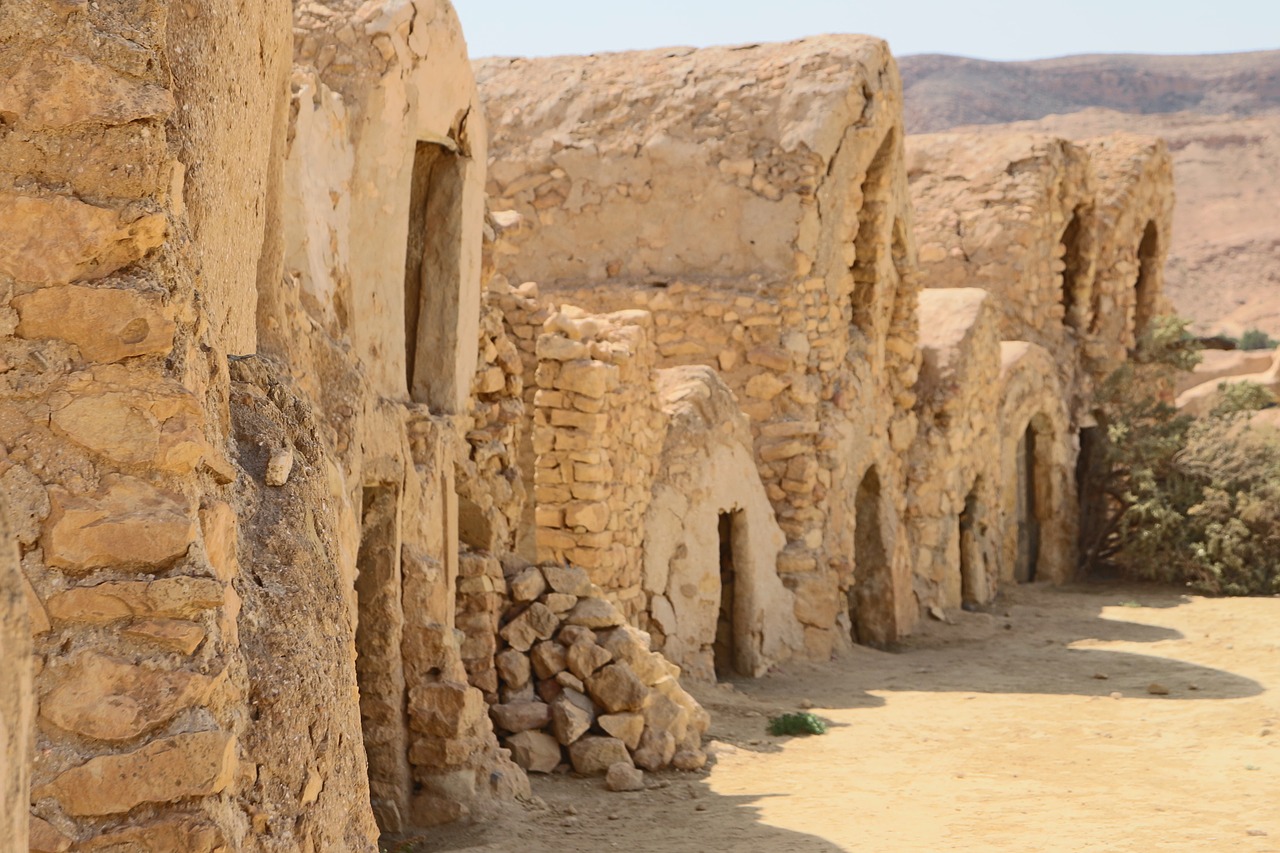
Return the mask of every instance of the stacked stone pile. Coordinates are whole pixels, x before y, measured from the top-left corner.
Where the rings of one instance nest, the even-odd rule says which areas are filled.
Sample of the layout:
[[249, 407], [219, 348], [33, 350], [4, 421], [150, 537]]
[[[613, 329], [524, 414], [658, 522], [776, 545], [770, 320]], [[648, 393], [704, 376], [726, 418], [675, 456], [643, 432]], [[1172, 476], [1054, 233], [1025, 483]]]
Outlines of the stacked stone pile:
[[710, 723], [709, 715], [679, 683], [679, 668], [651, 650], [649, 635], [627, 624], [621, 611], [606, 599], [584, 570], [574, 567], [527, 567], [507, 579], [511, 603], [499, 632], [502, 648], [495, 657], [502, 701], [489, 707], [496, 730], [518, 764], [531, 772], [551, 772], [567, 761], [576, 772], [589, 775], [605, 774], [616, 764], [613, 777], [634, 766], [653, 771], [670, 766], [691, 771], [706, 764], [700, 742]]

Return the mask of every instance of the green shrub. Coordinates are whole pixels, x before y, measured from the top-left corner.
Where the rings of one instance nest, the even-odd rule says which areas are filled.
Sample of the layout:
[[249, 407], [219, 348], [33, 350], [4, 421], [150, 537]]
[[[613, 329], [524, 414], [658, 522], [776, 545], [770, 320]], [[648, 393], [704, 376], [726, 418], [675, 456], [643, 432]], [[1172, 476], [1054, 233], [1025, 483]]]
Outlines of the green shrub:
[[824, 721], [812, 713], [789, 713], [770, 718], [768, 730], [771, 735], [779, 736], [820, 735], [827, 733], [827, 727]]
[[1252, 328], [1245, 331], [1239, 338], [1238, 343], [1239, 348], [1243, 350], [1256, 350], [1275, 349], [1280, 342], [1272, 338], [1265, 332], [1256, 328]]
[[1183, 583], [1201, 592], [1232, 595], [1280, 593], [1280, 430], [1251, 421], [1255, 412], [1275, 402], [1268, 390], [1248, 382], [1224, 385], [1219, 402], [1207, 416], [1197, 420], [1177, 413], [1170, 401], [1169, 378], [1194, 364], [1194, 350], [1186, 347], [1185, 323], [1167, 319], [1153, 324], [1153, 332], [1141, 341], [1133, 361], [1116, 371], [1099, 389], [1097, 417], [1104, 430], [1081, 484], [1088, 508], [1082, 520], [1081, 555], [1086, 570], [1111, 569], [1128, 578]]

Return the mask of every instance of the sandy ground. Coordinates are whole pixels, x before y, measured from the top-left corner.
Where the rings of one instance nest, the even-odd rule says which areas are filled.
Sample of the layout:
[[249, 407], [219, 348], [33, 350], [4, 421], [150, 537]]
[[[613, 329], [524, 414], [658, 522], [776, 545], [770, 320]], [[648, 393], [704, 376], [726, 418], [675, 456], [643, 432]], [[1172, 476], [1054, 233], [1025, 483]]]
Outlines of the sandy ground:
[[[1138, 851], [1280, 851], [1280, 599], [1206, 599], [1155, 588], [1096, 586], [1067, 589], [1019, 588], [986, 613], [955, 613], [952, 625], [932, 621], [892, 654], [856, 648], [826, 666], [788, 665], [764, 678], [694, 690], [713, 713], [714, 763], [701, 773], [650, 774], [647, 791], [623, 794], [605, 792], [601, 781], [558, 774], [533, 780], [534, 799], [489, 822], [440, 830], [403, 850], [570, 851], [1017, 851], [1023, 853]], [[809, 704], [831, 724], [826, 736], [787, 739], [765, 734], [767, 717]]]

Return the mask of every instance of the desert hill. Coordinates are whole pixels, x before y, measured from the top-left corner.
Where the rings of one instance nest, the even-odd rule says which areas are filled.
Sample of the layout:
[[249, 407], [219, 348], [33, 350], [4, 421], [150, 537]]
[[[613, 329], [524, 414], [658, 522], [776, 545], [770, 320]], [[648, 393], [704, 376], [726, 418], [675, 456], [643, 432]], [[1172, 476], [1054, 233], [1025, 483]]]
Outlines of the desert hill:
[[1280, 336], [1280, 51], [1206, 56], [1084, 56], [1029, 62], [1000, 63], [937, 55], [910, 56], [901, 58], [909, 132], [952, 130], [990, 131], [993, 125], [1083, 138], [1121, 131], [1163, 136], [1174, 155], [1178, 200], [1166, 287], [1179, 313], [1194, 320], [1198, 330], [1237, 333], [1253, 325]]

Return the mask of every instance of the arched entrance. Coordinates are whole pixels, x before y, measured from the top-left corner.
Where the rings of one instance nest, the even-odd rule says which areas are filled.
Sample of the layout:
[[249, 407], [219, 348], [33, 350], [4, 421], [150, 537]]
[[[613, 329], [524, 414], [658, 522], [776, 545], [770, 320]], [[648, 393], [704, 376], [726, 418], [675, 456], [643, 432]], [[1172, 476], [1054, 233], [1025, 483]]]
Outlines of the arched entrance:
[[852, 628], [852, 638], [855, 643], [883, 648], [895, 639], [895, 609], [891, 569], [884, 541], [881, 508], [881, 486], [877, 471], [873, 466], [864, 476], [858, 488], [855, 503], [855, 548], [854, 583], [848, 594], [848, 605]]
[[1053, 439], [1051, 423], [1045, 415], [1037, 415], [1032, 418], [1019, 440], [1016, 457], [1017, 473], [1016, 499], [1017, 547], [1014, 576], [1018, 583], [1036, 582], [1040, 568], [1043, 531], [1052, 507], [1049, 454]]
[[1159, 257], [1159, 235], [1155, 221], [1148, 221], [1137, 254], [1139, 268], [1134, 290], [1135, 303], [1132, 332], [1135, 341], [1142, 335], [1153, 316], [1158, 289], [1157, 280]]
[[1064, 310], [1064, 323], [1075, 328], [1079, 325], [1080, 295], [1085, 263], [1082, 247], [1084, 226], [1084, 208], [1076, 208], [1061, 238], [1064, 268], [1062, 275], [1061, 300]]
[[731, 510], [718, 513], [720, 599], [714, 645], [714, 666], [717, 679], [738, 675], [750, 675], [739, 663], [737, 635], [739, 628], [736, 612], [738, 600], [736, 593], [736, 556], [745, 538], [745, 518], [742, 510]]
[[987, 569], [983, 541], [985, 526], [983, 509], [978, 497], [979, 483], [975, 483], [965, 500], [964, 508], [959, 518], [959, 551], [962, 606], [975, 606], [985, 601], [987, 588], [986, 577]]

